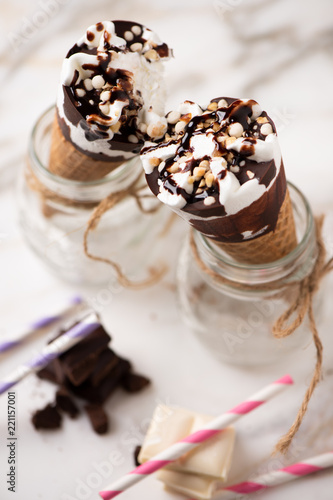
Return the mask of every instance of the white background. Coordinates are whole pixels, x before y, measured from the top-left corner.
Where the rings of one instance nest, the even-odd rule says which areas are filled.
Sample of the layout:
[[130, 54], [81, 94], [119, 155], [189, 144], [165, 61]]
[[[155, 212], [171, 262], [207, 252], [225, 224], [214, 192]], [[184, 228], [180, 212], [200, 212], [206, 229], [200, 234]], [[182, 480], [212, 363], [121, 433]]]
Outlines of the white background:
[[[99, 437], [93, 434], [86, 419], [82, 417], [76, 422], [65, 420], [63, 431], [55, 433], [35, 433], [30, 422], [30, 413], [52, 399], [54, 389], [32, 377], [21, 383], [17, 390], [18, 434], [18, 471], [17, 494], [7, 492], [4, 477], [6, 467], [6, 395], [0, 399], [0, 499], [97, 500], [99, 488], [132, 468], [132, 447], [142, 441], [146, 424], [157, 402], [177, 405], [213, 415], [227, 409], [271, 381], [287, 372], [294, 376], [296, 384], [279, 398], [258, 410], [237, 425], [238, 435], [232, 478], [243, 478], [256, 471], [262, 472], [333, 448], [332, 362], [333, 344], [331, 337], [332, 311], [332, 278], [327, 289], [327, 303], [320, 330], [325, 350], [324, 380], [310, 404], [309, 412], [287, 459], [269, 457], [273, 444], [291, 423], [305, 391], [314, 365], [314, 351], [311, 345], [297, 355], [290, 365], [273, 366], [249, 371], [220, 365], [179, 321], [175, 289], [175, 269], [178, 247], [185, 228], [179, 221], [170, 234], [162, 257], [170, 265], [170, 273], [158, 286], [142, 292], [122, 291], [103, 300], [103, 289], [73, 288], [51, 275], [24, 244], [16, 222], [15, 182], [22, 164], [31, 127], [41, 112], [54, 102], [62, 60], [67, 51], [90, 24], [106, 19], [130, 19], [146, 24], [174, 49], [175, 58], [167, 65], [166, 76], [170, 90], [167, 110], [185, 98], [203, 102], [220, 95], [255, 98], [274, 117], [278, 128], [287, 176], [306, 194], [316, 213], [325, 212], [329, 215], [326, 231], [329, 250], [333, 248], [332, 223], [333, 166], [332, 162], [333, 4], [328, 0], [265, 0], [190, 0], [174, 1], [97, 0], [1, 1], [0, 6], [0, 149], [0, 249], [1, 337], [10, 336], [12, 325], [41, 315], [74, 293], [79, 293], [99, 304], [104, 323], [111, 333], [115, 350], [133, 360], [136, 368], [154, 379], [153, 387], [129, 398], [118, 392], [106, 406], [111, 418], [111, 430], [107, 436]], [[256, 498], [271, 500], [282, 498], [332, 499], [333, 473], [328, 471], [276, 489], [258, 494]], [[160, 483], [152, 477], [124, 494], [123, 499], [171, 500], [178, 497], [164, 491]], [[0, 377], [32, 354], [33, 345], [1, 358]], [[98, 464], [111, 460], [114, 450], [120, 453], [121, 463], [97, 472]]]

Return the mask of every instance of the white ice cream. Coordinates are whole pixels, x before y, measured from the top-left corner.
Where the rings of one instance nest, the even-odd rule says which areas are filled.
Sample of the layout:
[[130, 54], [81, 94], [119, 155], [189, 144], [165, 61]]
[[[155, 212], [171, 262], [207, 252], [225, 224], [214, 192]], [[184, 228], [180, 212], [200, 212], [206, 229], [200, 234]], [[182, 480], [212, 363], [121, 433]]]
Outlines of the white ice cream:
[[[120, 118], [124, 109], [129, 104], [129, 100], [115, 100], [111, 104], [112, 88], [99, 75], [92, 78], [94, 70], [90, 69], [91, 65], [100, 67], [100, 58], [107, 59], [111, 52], [111, 59], [107, 67], [117, 70], [124, 70], [130, 74], [133, 87], [130, 97], [142, 108], [138, 110], [137, 121], [138, 137], [131, 135], [128, 140], [134, 144], [146, 134], [153, 140], [162, 138], [167, 128], [164, 107], [166, 92], [163, 76], [163, 63], [155, 48], [162, 44], [157, 35], [147, 28], [143, 28], [141, 37], [146, 40], [144, 44], [134, 43], [117, 36], [114, 22], [104, 21], [88, 28], [86, 33], [78, 42], [78, 47], [87, 45], [88, 48], [97, 48], [97, 55], [79, 52], [72, 55], [64, 60], [61, 75], [61, 83], [58, 94], [57, 104], [59, 115], [69, 128], [71, 141], [81, 149], [94, 153], [100, 153], [112, 157], [115, 153], [108, 142], [113, 139], [116, 133], [122, 134]], [[103, 116], [94, 117], [90, 126], [92, 130], [98, 129], [98, 124], [107, 126], [107, 138], [88, 141], [85, 137], [84, 130], [80, 127], [73, 125], [66, 115], [64, 108], [64, 99], [63, 86], [71, 86], [76, 76], [75, 85], [80, 87], [75, 94], [79, 97], [84, 97], [85, 92], [95, 88], [100, 94], [99, 109]], [[131, 31], [125, 33], [127, 40], [141, 32], [140, 26], [133, 25]], [[112, 47], [103, 47], [106, 39]], [[164, 61], [169, 57], [163, 57]]]
[[[258, 163], [274, 160], [276, 169], [275, 175], [268, 186], [259, 183], [258, 179], [250, 172], [248, 181], [241, 184], [234, 172], [239, 172], [240, 167], [232, 167], [228, 170], [225, 157], [216, 156], [217, 146], [217, 132], [210, 128], [198, 129], [191, 137], [189, 147], [186, 151], [186, 161], [179, 163], [179, 171], [169, 173], [168, 179], [173, 181], [187, 193], [191, 193], [193, 189], [193, 183], [187, 165], [194, 160], [207, 160], [209, 164], [209, 169], [219, 187], [219, 203], [224, 206], [227, 215], [235, 214], [260, 198], [274, 183], [279, 173], [281, 165], [281, 154], [276, 135], [271, 128], [271, 133], [264, 140], [257, 138], [255, 144], [251, 143], [244, 136], [231, 138], [230, 143], [225, 144], [226, 150], [244, 153], [249, 145], [253, 147], [254, 153], [249, 157], [247, 153], [243, 156]], [[143, 151], [141, 157], [143, 166], [147, 176], [153, 172], [152, 159], [156, 158], [166, 160], [175, 156], [181, 140], [182, 136], [177, 139], [176, 144], [169, 142], [162, 143], [154, 149]], [[160, 179], [158, 198], [164, 203], [175, 209], [180, 210], [186, 206], [187, 201], [180, 193], [172, 194]], [[252, 104], [252, 114], [250, 119], [253, 123], [262, 113], [260, 106], [256, 103]], [[233, 122], [230, 126], [227, 119], [220, 122], [221, 126], [227, 127], [238, 132], [241, 128], [240, 124]], [[202, 111], [198, 106], [196, 112], [193, 116], [202, 115]], [[177, 110], [184, 112], [184, 103]], [[247, 99], [241, 102], [248, 103]], [[223, 170], [224, 177], [220, 175]], [[208, 202], [207, 207], [212, 203]], [[191, 213], [192, 218], [196, 217]]]

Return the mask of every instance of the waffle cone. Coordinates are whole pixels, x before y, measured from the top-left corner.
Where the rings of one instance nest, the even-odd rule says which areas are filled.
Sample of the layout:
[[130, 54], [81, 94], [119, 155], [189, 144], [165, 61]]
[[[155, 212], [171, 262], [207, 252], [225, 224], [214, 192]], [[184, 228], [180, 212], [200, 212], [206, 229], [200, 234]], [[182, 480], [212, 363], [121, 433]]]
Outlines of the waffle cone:
[[117, 167], [123, 163], [123, 161], [101, 161], [84, 154], [75, 148], [72, 143], [67, 140], [64, 136], [58, 122], [56, 115], [53, 123], [49, 162], [49, 170], [54, 174], [71, 180], [87, 182], [97, 180], [102, 178], [108, 174]]
[[259, 264], [271, 262], [283, 257], [292, 251], [297, 245], [296, 233], [292, 207], [289, 191], [287, 187], [286, 195], [280, 210], [275, 230], [251, 240], [234, 243], [224, 243], [220, 242], [216, 244], [237, 261], [250, 264]]

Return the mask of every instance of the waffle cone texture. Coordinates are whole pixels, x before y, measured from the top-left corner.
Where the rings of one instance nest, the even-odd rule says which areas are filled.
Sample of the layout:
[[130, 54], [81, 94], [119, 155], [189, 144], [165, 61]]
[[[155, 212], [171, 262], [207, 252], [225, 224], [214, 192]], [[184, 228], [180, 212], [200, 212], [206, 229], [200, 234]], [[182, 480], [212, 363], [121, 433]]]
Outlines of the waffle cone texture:
[[292, 205], [290, 196], [288, 188], [279, 213], [276, 225], [274, 230], [251, 240], [245, 240], [241, 242], [233, 243], [224, 243], [220, 242], [216, 244], [237, 261], [242, 263], [253, 264], [260, 264], [272, 262], [281, 258], [287, 255], [296, 247], [297, 243], [296, 233]]
[[70, 180], [86, 182], [98, 180], [104, 177], [117, 167], [123, 163], [118, 161], [102, 161], [92, 158], [76, 149], [71, 142], [66, 139], [63, 134], [58, 122], [57, 116], [55, 114], [52, 130], [49, 164], [49, 170], [56, 175]]

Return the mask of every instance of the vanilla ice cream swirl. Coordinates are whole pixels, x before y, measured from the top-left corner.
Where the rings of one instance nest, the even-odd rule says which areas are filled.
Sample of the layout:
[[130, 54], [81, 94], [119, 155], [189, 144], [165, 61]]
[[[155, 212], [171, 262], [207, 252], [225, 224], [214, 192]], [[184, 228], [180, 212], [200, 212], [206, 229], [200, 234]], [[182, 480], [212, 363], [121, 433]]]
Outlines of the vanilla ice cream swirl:
[[164, 115], [165, 87], [163, 76], [163, 62], [173, 54], [166, 44], [161, 42], [154, 32], [140, 24], [128, 21], [105, 21], [89, 27], [84, 35], [69, 51], [63, 63], [57, 105], [58, 113], [64, 134], [77, 148], [87, 154], [98, 156], [112, 157], [120, 152], [125, 157], [139, 152], [145, 140], [157, 140], [164, 136], [167, 129], [167, 122]]

